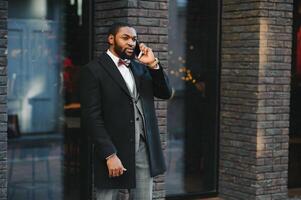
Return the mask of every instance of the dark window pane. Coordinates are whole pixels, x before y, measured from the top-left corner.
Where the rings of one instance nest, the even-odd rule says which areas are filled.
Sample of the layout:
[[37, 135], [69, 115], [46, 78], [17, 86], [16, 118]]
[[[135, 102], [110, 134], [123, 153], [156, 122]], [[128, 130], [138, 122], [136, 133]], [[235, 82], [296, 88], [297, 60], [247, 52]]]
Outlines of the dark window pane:
[[[301, 0], [295, 0], [294, 3], [295, 7], [294, 14], [294, 31], [293, 46], [294, 58], [292, 64], [292, 79], [291, 84], [290, 121], [290, 130], [289, 153], [289, 157], [288, 180], [288, 188], [300, 188], [301, 186], [301, 141], [301, 108], [300, 104], [301, 100]], [[295, 193], [291, 189], [290, 193]]]
[[211, 1], [207, 0], [197, 1], [189, 1], [180, 0], [176, 1], [170, 1], [169, 54], [169, 69], [171, 82], [175, 89], [175, 95], [173, 99], [169, 101], [168, 114], [168, 130], [169, 136], [167, 154], [168, 161], [167, 184], [167, 195], [191, 194], [211, 192], [216, 190], [217, 146], [218, 110], [218, 60], [217, 53], [218, 45], [217, 41], [218, 37], [218, 31], [217, 26], [218, 18], [218, 1]]

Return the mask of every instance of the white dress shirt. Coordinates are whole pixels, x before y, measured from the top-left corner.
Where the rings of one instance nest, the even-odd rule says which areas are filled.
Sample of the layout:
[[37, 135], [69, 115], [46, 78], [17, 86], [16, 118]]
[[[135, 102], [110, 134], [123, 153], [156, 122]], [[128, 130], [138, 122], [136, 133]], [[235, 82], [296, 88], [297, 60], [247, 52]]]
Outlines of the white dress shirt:
[[109, 55], [115, 64], [115, 65], [120, 72], [129, 89], [132, 91], [129, 91], [133, 93], [134, 87], [134, 79], [130, 70], [130, 68], [124, 65], [122, 65], [118, 66], [118, 63], [120, 58], [116, 56], [108, 49], [106, 53]]

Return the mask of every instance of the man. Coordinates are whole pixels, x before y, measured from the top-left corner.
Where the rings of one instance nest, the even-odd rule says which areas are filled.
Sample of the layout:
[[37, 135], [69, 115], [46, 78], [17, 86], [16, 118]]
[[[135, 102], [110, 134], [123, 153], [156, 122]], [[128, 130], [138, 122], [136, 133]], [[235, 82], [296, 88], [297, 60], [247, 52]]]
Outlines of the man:
[[135, 55], [134, 50], [137, 43], [137, 35], [135, 29], [126, 23], [117, 23], [112, 25], [108, 33], [107, 41], [109, 45], [109, 49], [104, 53], [100, 55], [99, 59], [93, 61], [83, 68], [81, 72], [81, 93], [82, 121], [85, 129], [85, 133], [89, 135], [94, 145], [94, 151], [93, 155], [94, 181], [96, 188], [96, 194], [97, 200], [112, 200], [116, 198], [119, 189], [129, 189], [135, 200], [152, 200], [152, 186], [153, 182], [152, 177], [162, 174], [165, 170], [165, 166], [155, 112], [154, 103], [154, 96], [163, 99], [168, 99], [171, 95], [171, 89], [169, 85], [168, 80], [158, 60], [154, 55], [152, 49], [141, 43], [139, 46], [141, 52], [139, 58]]

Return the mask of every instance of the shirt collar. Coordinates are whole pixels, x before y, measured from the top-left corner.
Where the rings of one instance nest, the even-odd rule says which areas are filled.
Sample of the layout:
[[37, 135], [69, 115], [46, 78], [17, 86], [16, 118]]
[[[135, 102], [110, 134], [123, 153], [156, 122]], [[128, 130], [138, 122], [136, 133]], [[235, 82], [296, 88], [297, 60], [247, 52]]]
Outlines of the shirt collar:
[[106, 52], [111, 58], [115, 64], [115, 66], [118, 66], [118, 63], [120, 58], [116, 56], [108, 49]]
[[[122, 58], [120, 58], [116, 56], [115, 56], [108, 48], [107, 53], [111, 58], [117, 67], [118, 67], [119, 59], [120, 59]], [[123, 60], [127, 63], [128, 62], [127, 66], [128, 68], [128, 64], [130, 63], [130, 60], [128, 59], [122, 59]]]

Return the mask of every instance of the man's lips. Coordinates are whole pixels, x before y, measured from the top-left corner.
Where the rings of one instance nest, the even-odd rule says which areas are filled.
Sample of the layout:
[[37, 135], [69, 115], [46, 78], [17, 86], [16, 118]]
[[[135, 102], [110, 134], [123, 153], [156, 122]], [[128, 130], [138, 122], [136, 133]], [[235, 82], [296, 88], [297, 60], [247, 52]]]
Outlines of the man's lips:
[[134, 49], [126, 49], [126, 52], [131, 53], [135, 52], [134, 51]]

